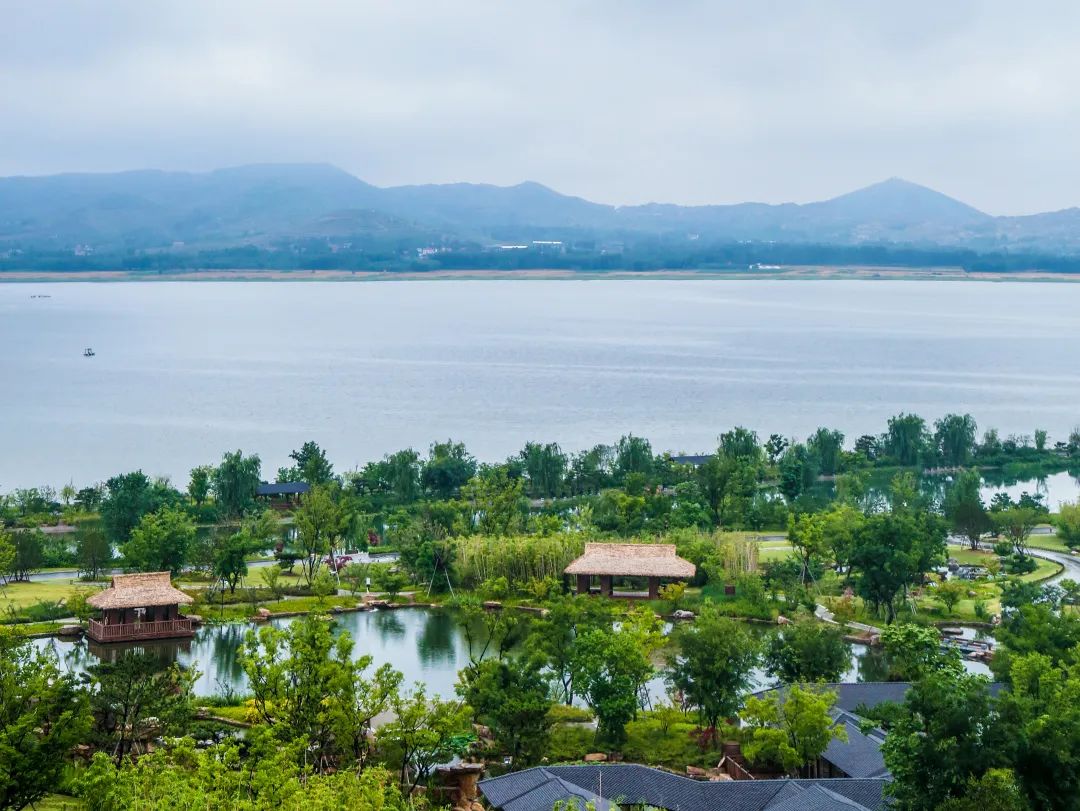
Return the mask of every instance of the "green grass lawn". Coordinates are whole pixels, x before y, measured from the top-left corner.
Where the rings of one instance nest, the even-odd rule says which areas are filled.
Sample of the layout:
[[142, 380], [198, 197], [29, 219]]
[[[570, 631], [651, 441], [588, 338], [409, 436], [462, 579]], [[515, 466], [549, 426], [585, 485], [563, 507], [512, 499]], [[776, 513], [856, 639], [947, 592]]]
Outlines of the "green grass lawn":
[[0, 591], [0, 612], [6, 612], [9, 605], [18, 610], [43, 600], [50, 601], [56, 601], [68, 598], [77, 591], [84, 591], [88, 593], [93, 593], [99, 590], [93, 587], [89, 587], [77, 581], [64, 579], [58, 580], [19, 582], [10, 583]]
[[1068, 554], [1070, 550], [1060, 538], [1056, 535], [1034, 535], [1029, 538], [1028, 543], [1029, 547]]
[[80, 811], [86, 807], [81, 800], [70, 796], [58, 794], [49, 794], [31, 806], [38, 811]]

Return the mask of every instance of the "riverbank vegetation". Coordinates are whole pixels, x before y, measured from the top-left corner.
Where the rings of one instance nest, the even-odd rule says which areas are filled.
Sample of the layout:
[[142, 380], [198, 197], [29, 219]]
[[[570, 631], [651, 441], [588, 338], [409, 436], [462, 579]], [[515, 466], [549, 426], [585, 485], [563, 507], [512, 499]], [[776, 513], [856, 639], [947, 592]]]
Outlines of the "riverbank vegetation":
[[[458, 442], [435, 443], [426, 454], [403, 450], [347, 474], [336, 474], [323, 448], [306, 442], [274, 478], [308, 485], [297, 502], [270, 501], [256, 493], [263, 474], [260, 457], [239, 450], [193, 472], [185, 491], [136, 471], [112, 477], [99, 486], [17, 492], [4, 498], [0, 558], [5, 627], [0, 630], [0, 808], [21, 808], [58, 789], [88, 809], [334, 807], [402, 809], [444, 805], [438, 765], [459, 756], [485, 760], [490, 772], [599, 755], [683, 769], [716, 765], [726, 743], [736, 743], [760, 773], [800, 775], [832, 741], [831, 691], [806, 684], [837, 681], [851, 664], [848, 621], [862, 620], [885, 647], [881, 678], [916, 682], [904, 705], [881, 712], [898, 808], [929, 811], [1001, 783], [1031, 808], [1073, 808], [1080, 775], [1080, 719], [1076, 718], [1080, 585], [1041, 583], [1057, 566], [1035, 557], [1035, 529], [1055, 524], [1061, 549], [1075, 547], [1073, 507], [1052, 514], [1037, 492], [983, 498], [984, 468], [1057, 471], [1080, 465], [1080, 433], [1053, 444], [1044, 432], [1002, 439], [959, 414], [930, 423], [906, 413], [890, 420], [884, 434], [848, 442], [839, 431], [822, 429], [803, 441], [736, 428], [721, 434], [715, 453], [689, 458], [655, 454], [645, 439], [633, 436], [571, 456], [552, 443], [531, 443], [502, 464], [481, 464]], [[85, 595], [113, 567], [171, 572], [206, 621], [237, 622], [262, 614], [298, 614], [294, 622], [250, 627], [238, 654], [247, 692], [207, 698], [194, 696], [195, 672], [134, 651], [117, 651], [80, 678], [14, 630], [89, 615]], [[387, 664], [378, 667], [331, 616], [373, 598], [399, 603], [439, 603], [452, 609], [468, 648], [454, 695], [435, 696]], [[697, 569], [692, 581], [666, 583], [656, 599], [628, 601], [570, 595], [561, 573], [590, 540], [670, 544]], [[988, 623], [999, 620], [992, 671], [1010, 690], [993, 698], [930, 624], [969, 618]], [[781, 697], [751, 696], [758, 673], [791, 688]], [[33, 578], [45, 565], [73, 565], [86, 580]], [[780, 628], [764, 638], [732, 618], [761, 620]], [[974, 747], [963, 759], [948, 750], [957, 734]], [[947, 760], [951, 768], [928, 786], [925, 776]], [[664, 701], [649, 686], [659, 678], [669, 689]], [[660, 617], [685, 616], [667, 634]], [[359, 553], [392, 552], [382, 563]], [[1035, 765], [1053, 763], [1054, 779]]]

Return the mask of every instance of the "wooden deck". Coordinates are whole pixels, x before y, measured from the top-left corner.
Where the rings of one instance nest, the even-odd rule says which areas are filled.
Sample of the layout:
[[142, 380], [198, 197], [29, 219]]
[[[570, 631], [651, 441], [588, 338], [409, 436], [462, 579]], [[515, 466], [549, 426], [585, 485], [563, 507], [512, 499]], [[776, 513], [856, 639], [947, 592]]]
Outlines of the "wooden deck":
[[119, 642], [180, 637], [189, 637], [194, 635], [194, 628], [191, 620], [186, 618], [179, 619], [106, 625], [90, 618], [87, 632], [89, 637], [98, 642]]

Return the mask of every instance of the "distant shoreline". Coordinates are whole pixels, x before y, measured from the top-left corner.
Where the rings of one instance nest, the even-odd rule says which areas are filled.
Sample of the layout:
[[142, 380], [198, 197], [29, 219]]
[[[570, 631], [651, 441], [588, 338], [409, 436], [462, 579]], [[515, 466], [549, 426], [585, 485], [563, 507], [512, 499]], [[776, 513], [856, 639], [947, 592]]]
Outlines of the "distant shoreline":
[[818, 280], [915, 280], [1007, 282], [1080, 282], [1080, 274], [1058, 273], [1043, 271], [971, 272], [958, 268], [908, 268], [861, 266], [791, 266], [773, 270], [620, 270], [600, 271], [551, 269], [507, 270], [479, 269], [475, 270], [407, 271], [277, 270], [185, 270], [157, 272], [116, 270], [110, 271], [0, 271], [0, 283], [111, 282], [179, 282], [190, 281], [255, 282], [351, 282], [473, 280], [765, 280], [813, 281]]

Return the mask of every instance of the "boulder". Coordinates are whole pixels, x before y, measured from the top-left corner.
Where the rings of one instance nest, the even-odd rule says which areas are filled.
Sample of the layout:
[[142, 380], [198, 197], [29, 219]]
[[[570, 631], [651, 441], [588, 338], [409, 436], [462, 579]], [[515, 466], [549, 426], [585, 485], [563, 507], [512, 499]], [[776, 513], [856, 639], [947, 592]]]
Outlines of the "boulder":
[[204, 620], [202, 616], [195, 614], [190, 614], [183, 617], [191, 621], [193, 625], [199, 625], [203, 624]]
[[496, 610], [502, 608], [502, 603], [499, 601], [493, 600], [489, 600], [483, 602], [483, 608], [487, 610]]
[[261, 607], [256, 610], [256, 615], [263, 618], [268, 619], [270, 618], [271, 614], [270, 610], [264, 607]]
[[777, 625], [784, 625], [789, 624], [793, 621], [783, 615], [777, 615]]
[[606, 753], [589, 753], [584, 756], [583, 761], [587, 763], [594, 763], [605, 762], [609, 759]]
[[59, 634], [62, 636], [77, 636], [82, 634], [83, 630], [82, 625], [71, 624], [62, 626], [59, 630]]
[[680, 609], [673, 612], [673, 617], [676, 619], [685, 620], [689, 620], [694, 619], [695, 615], [692, 611]]

